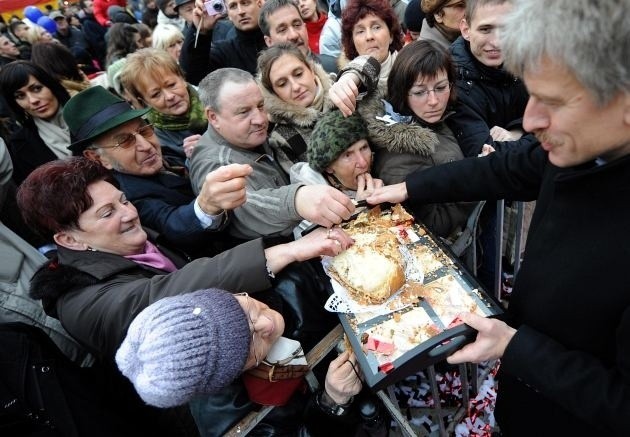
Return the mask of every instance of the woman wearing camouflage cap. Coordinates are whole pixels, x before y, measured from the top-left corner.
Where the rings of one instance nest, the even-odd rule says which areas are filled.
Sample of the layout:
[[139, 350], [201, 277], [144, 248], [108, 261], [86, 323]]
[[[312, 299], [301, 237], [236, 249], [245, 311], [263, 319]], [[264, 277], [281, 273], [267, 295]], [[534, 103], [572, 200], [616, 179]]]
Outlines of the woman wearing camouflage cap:
[[328, 184], [338, 189], [356, 200], [362, 200], [371, 194], [374, 189], [382, 186], [383, 182], [379, 179], [373, 178], [370, 174], [372, 162], [372, 153], [368, 139], [368, 131], [362, 116], [355, 114], [346, 118], [339, 111], [335, 110], [324, 115], [318, 122], [313, 131], [307, 152], [308, 163], [303, 162], [295, 164], [291, 169], [291, 182], [304, 182], [310, 184]]

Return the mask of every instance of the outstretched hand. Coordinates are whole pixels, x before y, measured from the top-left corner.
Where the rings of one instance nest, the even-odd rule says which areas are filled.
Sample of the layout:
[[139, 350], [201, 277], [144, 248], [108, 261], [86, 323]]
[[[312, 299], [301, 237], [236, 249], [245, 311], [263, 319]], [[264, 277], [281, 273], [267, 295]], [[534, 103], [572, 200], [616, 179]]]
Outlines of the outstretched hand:
[[339, 227], [334, 227], [330, 229], [319, 228], [299, 239], [291, 242], [277, 245], [265, 249], [265, 255], [267, 262], [267, 266], [272, 273], [277, 273], [290, 263], [298, 261], [299, 262], [324, 255], [331, 256], [335, 256], [342, 252], [353, 244], [354, 240]]
[[333, 227], [329, 229], [323, 228], [319, 228], [309, 233], [303, 237], [293, 242], [289, 243], [292, 247], [296, 261], [304, 261], [319, 256], [335, 256], [342, 252], [354, 244], [354, 240], [339, 227]]
[[357, 75], [349, 71], [348, 73], [344, 74], [333, 84], [329, 90], [329, 97], [331, 101], [342, 113], [345, 117], [352, 115], [356, 108], [356, 103], [359, 93], [358, 85], [360, 81]]
[[374, 189], [373, 193], [366, 198], [368, 203], [374, 205], [386, 202], [393, 203], [401, 203], [408, 199], [406, 183], [398, 183], [398, 184], [382, 186], [382, 187]]
[[339, 223], [350, 218], [355, 209], [354, 204], [350, 198], [340, 191], [332, 187], [325, 185], [307, 185], [299, 188], [295, 197], [295, 206], [298, 213], [302, 218], [327, 228]]
[[516, 141], [521, 137], [523, 133], [519, 130], [508, 130], [498, 126], [493, 126], [490, 130], [490, 134], [494, 141]]
[[375, 189], [383, 187], [383, 182], [381, 179], [373, 178], [369, 173], [365, 173], [357, 176], [357, 185], [358, 187], [356, 193], [355, 200], [359, 201], [365, 199], [373, 193]]
[[252, 166], [245, 164], [230, 164], [219, 168], [207, 174], [197, 199], [201, 208], [206, 214], [215, 215], [224, 210], [231, 210], [245, 203], [246, 199], [246, 178], [252, 171]]
[[458, 351], [449, 356], [446, 360], [451, 364], [457, 364], [467, 362], [478, 363], [499, 358], [503, 355], [508, 344], [516, 332], [516, 330], [500, 320], [487, 318], [471, 313], [462, 313], [459, 317], [465, 323], [478, 331], [477, 336], [474, 342], [468, 344]]

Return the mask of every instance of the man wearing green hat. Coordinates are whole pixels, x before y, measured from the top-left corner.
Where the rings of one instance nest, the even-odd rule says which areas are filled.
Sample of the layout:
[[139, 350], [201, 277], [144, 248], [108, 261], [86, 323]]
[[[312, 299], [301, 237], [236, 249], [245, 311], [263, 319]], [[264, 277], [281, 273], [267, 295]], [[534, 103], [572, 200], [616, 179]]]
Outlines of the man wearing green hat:
[[71, 131], [72, 143], [69, 147], [75, 155], [82, 155], [100, 162], [104, 167], [111, 169], [126, 196], [136, 207], [144, 225], [159, 232], [173, 244], [193, 255], [207, 255], [209, 248], [217, 236], [214, 232], [222, 229], [227, 222], [227, 211], [236, 208], [245, 202], [245, 178], [253, 171], [249, 165], [233, 165], [221, 167], [205, 175], [198, 196], [194, 195], [183, 167], [180, 163], [163, 154], [158, 140], [152, 128], [142, 117], [147, 113], [148, 109], [135, 110], [126, 102], [98, 85], [88, 89], [71, 98], [64, 107], [63, 115]]

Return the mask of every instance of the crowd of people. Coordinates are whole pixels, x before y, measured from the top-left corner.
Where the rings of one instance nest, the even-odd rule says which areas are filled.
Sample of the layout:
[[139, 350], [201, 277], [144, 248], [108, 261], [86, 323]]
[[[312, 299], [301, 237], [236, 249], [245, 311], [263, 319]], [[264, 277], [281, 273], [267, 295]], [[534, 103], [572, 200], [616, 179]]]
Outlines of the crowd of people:
[[[0, 377], [0, 399], [19, 399], [0, 428], [12, 434], [141, 435], [221, 436], [261, 402], [251, 378], [282, 335], [310, 350], [338, 321], [323, 306], [332, 289], [319, 258], [337, 255], [355, 243], [338, 225], [355, 214], [356, 201], [401, 203], [447, 245], [454, 243], [479, 211], [479, 242], [466, 248], [481, 263], [469, 266], [486, 289], [494, 290], [496, 220], [494, 212], [478, 208], [487, 200], [537, 201], [522, 262], [505, 315], [493, 320], [463, 313], [460, 319], [478, 331], [476, 340], [447, 358], [450, 364], [500, 359], [496, 431], [506, 435], [624, 435], [630, 406], [630, 354], [625, 339], [630, 332], [630, 292], [620, 273], [630, 256], [624, 226], [629, 221], [630, 97], [628, 0], [330, 0], [83, 0], [46, 11], [34, 9], [1, 25], [0, 42], [0, 347], [10, 343], [8, 332], [25, 333], [13, 321], [41, 329], [55, 346], [30, 333], [31, 346], [55, 354], [56, 376], [75, 383], [56, 384], [66, 402], [46, 404], [49, 393], [39, 392], [39, 406], [19, 396], [11, 372]], [[265, 435], [372, 435], [375, 423], [366, 419], [366, 408], [388, 415], [363, 381], [356, 355], [339, 346], [314, 373], [322, 383], [288, 386], [267, 381], [266, 390], [290, 390], [255, 430]], [[21, 353], [1, 364], [17, 372], [32, 355]]]

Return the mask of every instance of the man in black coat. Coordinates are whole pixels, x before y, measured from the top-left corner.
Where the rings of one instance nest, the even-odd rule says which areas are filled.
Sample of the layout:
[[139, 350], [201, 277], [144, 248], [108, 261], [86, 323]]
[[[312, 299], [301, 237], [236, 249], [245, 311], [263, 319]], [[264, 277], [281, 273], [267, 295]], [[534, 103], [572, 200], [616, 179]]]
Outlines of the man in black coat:
[[452, 116], [446, 122], [452, 129], [465, 156], [476, 156], [481, 153], [484, 145], [492, 146], [496, 151], [505, 147], [522, 146], [534, 143], [536, 139], [531, 135], [523, 135], [522, 120], [528, 95], [523, 82], [502, 68], [504, 55], [497, 35], [506, 15], [511, 7], [511, 2], [490, 0], [467, 0], [465, 17], [460, 26], [462, 34], [450, 47], [457, 73], [456, 87], [458, 103]]
[[57, 27], [57, 30], [53, 36], [62, 44], [68, 48], [75, 58], [79, 65], [85, 65], [89, 66], [92, 62], [93, 56], [89, 50], [89, 45], [83, 32], [79, 29], [69, 24], [67, 19], [60, 11], [55, 11], [50, 14], [50, 18], [54, 20]]
[[507, 69], [523, 78], [530, 95], [523, 117], [523, 127], [538, 138], [541, 144], [503, 150], [480, 159], [466, 159], [409, 175], [404, 183], [385, 187], [366, 200], [372, 203], [405, 201], [427, 203], [448, 201], [511, 198], [522, 200], [537, 199], [521, 269], [517, 273], [505, 322], [464, 313], [461, 320], [478, 331], [476, 340], [448, 358], [449, 363], [479, 362], [501, 358], [495, 415], [503, 436], [627, 436], [630, 403], [630, 287], [625, 273], [630, 255], [630, 176], [630, 47], [630, 20], [627, 1], [611, 0], [519, 0], [505, 23], [501, 38]]
[[106, 53], [106, 47], [105, 36], [107, 29], [99, 24], [94, 15], [93, 10], [93, 0], [81, 0], [80, 5], [82, 13], [80, 18], [83, 34], [89, 46], [91, 53], [98, 62], [100, 67], [104, 70]]
[[217, 69], [227, 67], [239, 68], [256, 75], [258, 54], [267, 47], [280, 42], [292, 42], [307, 56], [318, 62], [317, 56], [310, 52], [306, 27], [294, 3], [287, 0], [271, 0], [262, 4], [249, 0], [226, 0], [227, 13], [235, 28], [236, 36], [217, 43], [213, 42], [210, 49], [210, 42], [216, 26], [219, 22], [219, 15], [209, 16], [200, 0], [196, 0], [193, 22], [198, 22], [199, 17], [203, 16], [202, 29], [195, 49], [195, 26], [189, 26], [179, 62], [186, 74], [187, 81], [196, 84], [208, 74]]
[[[266, 47], [263, 35], [258, 25], [259, 12], [262, 5], [262, 0], [226, 0], [223, 4], [224, 14], [208, 15], [202, 0], [196, 0], [193, 21], [197, 26], [187, 26], [185, 38], [180, 57], [180, 64], [184, 71], [188, 82], [196, 85], [209, 73], [217, 69], [228, 67], [237, 68], [256, 74], [258, 53]], [[217, 23], [226, 13], [235, 28], [236, 36], [217, 43], [212, 44], [213, 29]], [[197, 39], [197, 29], [201, 19], [201, 28]], [[219, 0], [213, 2], [221, 4]]]

